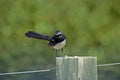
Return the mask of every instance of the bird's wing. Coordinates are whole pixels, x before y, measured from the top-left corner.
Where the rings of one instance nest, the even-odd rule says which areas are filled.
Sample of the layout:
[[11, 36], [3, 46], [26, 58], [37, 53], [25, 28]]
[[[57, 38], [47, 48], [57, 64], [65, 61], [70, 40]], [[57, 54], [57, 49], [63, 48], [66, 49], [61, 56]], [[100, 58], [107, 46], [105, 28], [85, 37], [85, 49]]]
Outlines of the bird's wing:
[[29, 31], [25, 33], [25, 37], [26, 36], [29, 38], [41, 39], [45, 40], [50, 41], [51, 37], [49, 36], [47, 36], [40, 34], [37, 33], [32, 31]]

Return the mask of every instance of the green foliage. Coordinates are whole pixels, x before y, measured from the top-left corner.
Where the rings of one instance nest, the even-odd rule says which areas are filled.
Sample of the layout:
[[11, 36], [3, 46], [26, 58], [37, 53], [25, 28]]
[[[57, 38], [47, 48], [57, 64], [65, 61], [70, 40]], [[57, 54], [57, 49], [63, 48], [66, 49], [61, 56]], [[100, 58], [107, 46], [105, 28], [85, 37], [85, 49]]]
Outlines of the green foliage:
[[55, 51], [51, 48], [49, 48], [45, 42], [39, 40], [29, 39], [24, 36], [24, 33], [29, 30], [35, 31], [39, 33], [46, 34], [51, 36], [54, 32], [55, 30], [60, 29], [67, 37], [67, 44], [64, 50], [64, 54], [59, 54], [62, 55], [70, 55], [77, 56], [75, 55], [84, 56], [97, 56], [98, 58], [98, 63], [101, 63], [116, 62], [120, 61], [120, 54], [119, 56], [120, 48], [120, 42], [119, 44], [120, 38], [120, 22], [119, 24], [120, 18], [120, 7], [119, 5], [120, 1], [118, 0], [65, 0], [14, 0], [8, 1], [10, 0], [0, 0], [0, 38], [1, 36], [0, 43], [0, 72], [5, 72], [16, 71], [27, 70], [51, 68], [55, 65]]

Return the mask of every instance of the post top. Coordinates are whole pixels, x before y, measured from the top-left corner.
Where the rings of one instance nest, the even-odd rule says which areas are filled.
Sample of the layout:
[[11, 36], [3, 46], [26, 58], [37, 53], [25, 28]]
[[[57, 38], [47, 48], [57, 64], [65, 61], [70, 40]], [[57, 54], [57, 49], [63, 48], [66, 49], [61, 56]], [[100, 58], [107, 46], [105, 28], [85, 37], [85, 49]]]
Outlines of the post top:
[[69, 56], [65, 55], [64, 57], [56, 57], [56, 59], [76, 59], [80, 58], [78, 59], [82, 58], [86, 59], [87, 58], [98, 58], [94, 56]]

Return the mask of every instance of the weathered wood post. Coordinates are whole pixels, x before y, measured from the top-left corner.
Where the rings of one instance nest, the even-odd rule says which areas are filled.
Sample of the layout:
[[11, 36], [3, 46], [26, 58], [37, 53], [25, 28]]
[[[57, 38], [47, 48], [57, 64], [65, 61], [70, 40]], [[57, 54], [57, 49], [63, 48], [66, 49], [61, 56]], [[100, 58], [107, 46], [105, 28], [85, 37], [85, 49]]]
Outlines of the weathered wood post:
[[68, 57], [69, 56], [65, 57], [56, 57], [56, 76], [57, 80], [98, 80], [97, 73], [97, 58], [95, 57], [76, 57], [78, 56], [72, 57]]

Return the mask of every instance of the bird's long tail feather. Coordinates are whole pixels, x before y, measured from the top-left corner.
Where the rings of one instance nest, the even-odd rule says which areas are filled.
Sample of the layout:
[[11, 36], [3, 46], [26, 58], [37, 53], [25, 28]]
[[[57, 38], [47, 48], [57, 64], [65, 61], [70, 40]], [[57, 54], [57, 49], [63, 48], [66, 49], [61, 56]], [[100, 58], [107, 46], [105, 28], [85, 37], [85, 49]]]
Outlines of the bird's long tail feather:
[[37, 33], [32, 31], [29, 31], [25, 33], [25, 37], [26, 36], [29, 38], [41, 39], [49, 41], [51, 37], [40, 34]]

